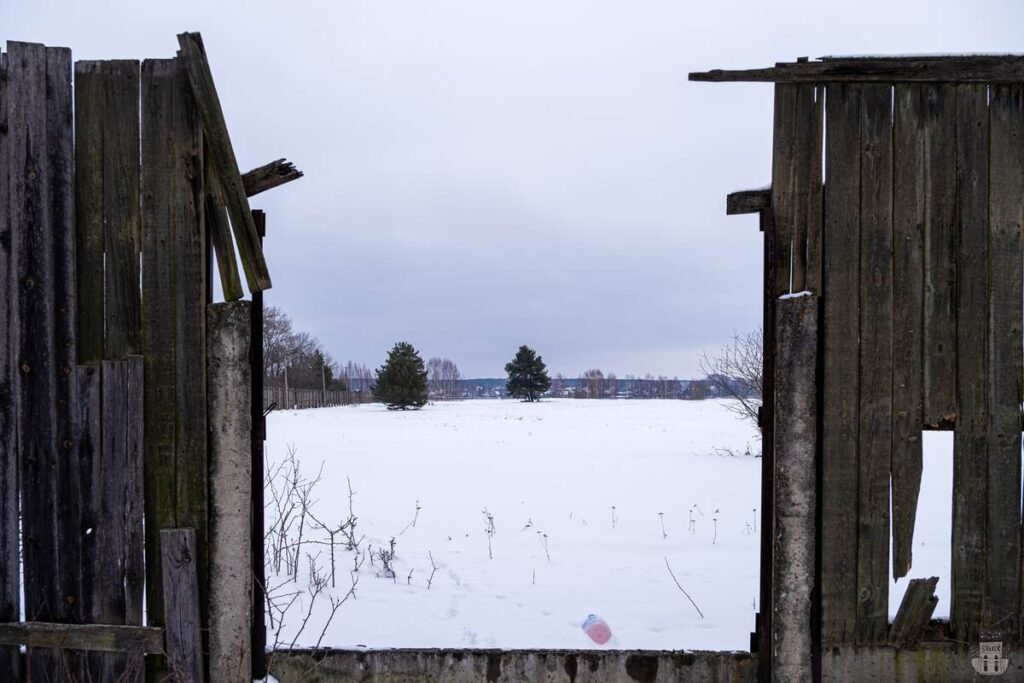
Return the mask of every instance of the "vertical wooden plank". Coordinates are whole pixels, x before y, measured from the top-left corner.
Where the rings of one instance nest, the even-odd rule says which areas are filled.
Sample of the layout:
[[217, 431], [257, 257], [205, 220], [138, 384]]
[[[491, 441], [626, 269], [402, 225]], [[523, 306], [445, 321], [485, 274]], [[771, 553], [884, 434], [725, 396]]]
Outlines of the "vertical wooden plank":
[[146, 60], [142, 65], [141, 180], [142, 206], [142, 280], [144, 311], [142, 331], [142, 343], [145, 362], [145, 443], [144, 447], [147, 586], [149, 624], [164, 624], [159, 530], [176, 526], [176, 442], [175, 323], [174, 235], [185, 224], [197, 220], [187, 178], [191, 171], [184, 153], [188, 140], [196, 135], [188, 120], [184, 77], [177, 62], [172, 60]]
[[[17, 249], [16, 236], [11, 227], [8, 192], [10, 161], [8, 143], [9, 138], [6, 54], [0, 54], [0, 622], [18, 622], [21, 607], [19, 565], [19, 499], [18, 454], [15, 429], [17, 388], [15, 384], [17, 377], [12, 370], [16, 354], [14, 334], [17, 324], [14, 301], [15, 284], [14, 280], [15, 266], [13, 259]], [[18, 680], [20, 676], [20, 655], [18, 647], [0, 647], [0, 680]]]
[[888, 624], [889, 556], [890, 536], [890, 477], [892, 428], [893, 310], [892, 143], [892, 87], [886, 84], [863, 85], [861, 103], [860, 356], [860, 389], [858, 453], [858, 643], [884, 643]]
[[98, 362], [101, 358], [118, 359], [139, 350], [140, 322], [139, 260], [140, 238], [139, 178], [140, 174], [139, 139], [139, 62], [130, 60], [76, 62], [77, 205], [79, 258], [79, 322], [83, 362]]
[[[815, 86], [808, 84], [777, 84], [775, 90], [775, 112], [772, 177], [772, 203], [776, 233], [776, 252], [774, 296], [802, 291], [807, 287], [809, 233], [820, 229], [821, 174], [821, 108], [816, 96]], [[816, 250], [817, 238], [814, 237], [812, 250]], [[817, 278], [817, 265], [812, 270]]]
[[857, 582], [853, 570], [857, 565], [858, 541], [858, 498], [859, 350], [860, 289], [858, 264], [860, 257], [860, 114], [862, 85], [832, 83], [826, 90], [826, 172], [823, 244], [823, 352], [827, 362], [823, 364], [822, 428], [821, 571], [822, 647], [849, 644], [854, 641], [857, 609]]
[[[251, 557], [253, 572], [252, 627], [252, 678], [259, 680], [267, 677], [266, 655], [265, 562], [264, 533], [264, 460], [265, 420], [263, 412], [266, 404], [264, 382], [265, 371], [263, 350], [264, 296], [262, 292], [253, 292], [252, 298], [250, 328], [251, 336], [251, 426], [252, 548]], [[266, 232], [266, 217], [263, 211], [255, 210], [253, 216], [262, 247]]]
[[805, 188], [804, 219], [807, 228], [806, 243], [807, 263], [806, 268], [805, 289], [820, 295], [822, 284], [823, 197], [823, 145], [825, 88], [819, 85], [814, 92], [814, 106], [810, 113], [809, 137], [805, 144], [808, 160], [804, 184]]
[[924, 246], [925, 252], [924, 313], [924, 423], [933, 427], [951, 427], [956, 419], [956, 261], [957, 245], [955, 202], [956, 89], [954, 85], [932, 85], [923, 90], [923, 107], [928, 116], [923, 120], [926, 156]]
[[906, 576], [912, 564], [912, 545], [922, 469], [923, 388], [924, 234], [927, 161], [924, 129], [927, 112], [924, 105], [925, 91], [935, 86], [919, 84], [896, 84], [894, 99], [893, 165], [893, 319], [893, 356], [892, 513], [892, 576], [897, 579]]
[[1022, 355], [1023, 301], [1024, 281], [1022, 239], [1024, 219], [1024, 87], [1019, 85], [991, 85], [988, 226], [990, 283], [988, 356], [989, 360], [987, 381], [989, 397], [987, 548], [987, 625], [1000, 630], [1005, 640], [1016, 641], [1019, 633], [1020, 568], [1021, 452], [1021, 411], [1024, 362]]
[[813, 650], [812, 621], [812, 592], [816, 561], [816, 506], [817, 402], [818, 296], [805, 293], [776, 300], [776, 339], [778, 343], [775, 370], [775, 442], [774, 550], [773, 581], [776, 594], [773, 609], [772, 652], [772, 680], [810, 683], [814, 680], [811, 654]]
[[763, 292], [763, 364], [762, 375], [764, 400], [761, 409], [762, 445], [761, 489], [761, 531], [759, 608], [756, 616], [758, 667], [760, 679], [770, 680], [771, 670], [773, 591], [772, 573], [774, 548], [773, 527], [774, 505], [774, 440], [775, 426], [774, 401], [766, 398], [775, 396], [775, 297], [771, 295], [774, 281], [775, 254], [773, 216], [772, 208], [768, 208], [760, 213], [760, 224], [764, 239]]
[[104, 317], [104, 206], [103, 202], [104, 100], [103, 61], [77, 61], [75, 65], [75, 138], [76, 226], [79, 360], [83, 363], [98, 363], [103, 357]]
[[145, 584], [144, 527], [144, 469], [143, 465], [144, 429], [144, 360], [142, 356], [128, 356], [124, 361], [124, 413], [125, 434], [123, 438], [124, 471], [123, 512], [125, 523], [125, 532], [123, 549], [125, 606], [125, 625], [142, 625]]
[[[240, 299], [243, 295], [228, 218], [224, 205], [223, 193], [218, 180], [213, 174], [205, 173], [206, 185], [205, 192], [206, 196], [205, 215], [207, 228], [216, 257], [223, 296], [227, 302]], [[208, 278], [213, 276], [208, 273]]]
[[171, 680], [180, 683], [204, 680], [201, 629], [199, 584], [197, 574], [197, 544], [194, 530], [185, 528], [161, 530], [159, 535], [161, 540], [162, 572], [164, 607], [163, 612], [166, 616], [165, 639]]
[[988, 202], [989, 133], [987, 85], [957, 85], [956, 169], [958, 246], [957, 257], [957, 346], [956, 425], [954, 445], [951, 619], [954, 637], [962, 641], [974, 640], [982, 623], [985, 601], [986, 516], [988, 495], [988, 411], [987, 368], [989, 299]]

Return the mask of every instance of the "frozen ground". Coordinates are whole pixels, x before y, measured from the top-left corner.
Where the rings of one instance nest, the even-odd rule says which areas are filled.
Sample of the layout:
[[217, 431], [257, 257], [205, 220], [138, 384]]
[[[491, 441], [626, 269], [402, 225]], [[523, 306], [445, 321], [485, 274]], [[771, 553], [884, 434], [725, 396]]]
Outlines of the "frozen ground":
[[[579, 628], [588, 613], [597, 613], [609, 622], [615, 638], [605, 647], [664, 649], [747, 649], [754, 622], [758, 590], [760, 458], [723, 456], [718, 449], [758, 450], [753, 432], [716, 401], [546, 401], [532, 405], [513, 401], [481, 400], [432, 404], [417, 412], [390, 412], [378, 405], [274, 413], [268, 417], [267, 460], [278, 463], [293, 445], [307, 476], [323, 467], [312, 512], [328, 526], [348, 518], [347, 477], [355, 490], [354, 506], [364, 550], [396, 540], [396, 580], [376, 576], [381, 566], [363, 562], [354, 597], [341, 606], [320, 644], [335, 647], [598, 647]], [[940, 611], [947, 610], [949, 505], [943, 503], [928, 524], [919, 524], [913, 576], [925, 575], [920, 566], [940, 573]], [[932, 438], [922, 498], [937, 490], [944, 501], [950, 492], [949, 467], [929, 467], [929, 462], [951, 462]], [[321, 598], [296, 645], [315, 645], [330, 607]], [[354, 552], [336, 550], [337, 596], [349, 590]], [[300, 596], [278, 637], [288, 646], [305, 613], [308, 597]], [[308, 544], [303, 548], [297, 587], [309, 585], [307, 551], [329, 566], [329, 548]], [[664, 559], [705, 616], [701, 618], [670, 577]], [[282, 594], [296, 587], [273, 575], [267, 582]], [[489, 554], [485, 513], [492, 515], [495, 529]], [[438, 568], [429, 590], [430, 552]], [[893, 611], [902, 595], [902, 586], [892, 592]], [[305, 539], [327, 537], [307, 529]]]

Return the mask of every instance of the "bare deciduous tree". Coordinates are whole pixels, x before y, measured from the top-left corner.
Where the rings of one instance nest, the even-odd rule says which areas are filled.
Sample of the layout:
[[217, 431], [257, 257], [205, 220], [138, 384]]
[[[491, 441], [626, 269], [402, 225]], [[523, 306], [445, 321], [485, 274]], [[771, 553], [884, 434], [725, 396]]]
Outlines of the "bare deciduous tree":
[[708, 382], [719, 394], [736, 400], [728, 408], [742, 419], [750, 422], [760, 431], [758, 415], [762, 404], [763, 386], [763, 336], [762, 329], [744, 334], [735, 334], [731, 343], [722, 348], [716, 355], [710, 356], [705, 352], [700, 361], [701, 370], [706, 374]]
[[448, 358], [441, 358], [435, 357], [429, 359], [426, 364], [428, 375], [428, 387], [431, 397], [441, 399], [450, 399], [461, 398], [461, 374], [456, 364]]

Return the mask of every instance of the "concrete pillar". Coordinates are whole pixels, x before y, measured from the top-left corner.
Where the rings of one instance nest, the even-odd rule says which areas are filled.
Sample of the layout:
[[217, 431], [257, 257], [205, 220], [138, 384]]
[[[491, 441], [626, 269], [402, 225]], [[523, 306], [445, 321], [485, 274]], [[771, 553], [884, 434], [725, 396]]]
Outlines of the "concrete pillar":
[[808, 293], [782, 297], [776, 301], [775, 357], [774, 514], [774, 559], [773, 564], [772, 681], [791, 683], [813, 683], [812, 659], [811, 594], [815, 579], [816, 452], [817, 389], [816, 382], [818, 296]]
[[251, 542], [251, 433], [250, 301], [236, 301], [208, 305], [207, 310], [207, 369], [210, 476], [210, 563], [209, 616], [210, 680], [220, 683], [239, 683], [252, 680], [251, 661], [252, 575]]

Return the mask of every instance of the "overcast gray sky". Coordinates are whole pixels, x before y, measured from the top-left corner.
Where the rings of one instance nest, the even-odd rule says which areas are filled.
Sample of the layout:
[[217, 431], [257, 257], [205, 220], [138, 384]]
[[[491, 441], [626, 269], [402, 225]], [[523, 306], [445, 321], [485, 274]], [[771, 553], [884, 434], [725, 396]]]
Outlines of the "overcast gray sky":
[[551, 0], [198, 2], [0, 0], [0, 38], [72, 47], [75, 59], [172, 57], [181, 30], [201, 30], [242, 170], [284, 156], [307, 173], [300, 181], [255, 198], [253, 206], [268, 210], [267, 255], [275, 285], [266, 298], [323, 341], [336, 359], [379, 364], [394, 341], [409, 340], [425, 355], [451, 356], [466, 376], [498, 376], [520, 343], [537, 347], [552, 370], [571, 375], [592, 367], [623, 373], [696, 376], [698, 354], [760, 324], [761, 244], [755, 217], [725, 217], [726, 193], [769, 183], [772, 87], [764, 84], [689, 84], [685, 75], [694, 69], [758, 67], [804, 55], [929, 52], [1024, 52], [1024, 4], [1018, 0], [905, 2], [869, 0], [852, 3], [798, 1], [620, 2]]

